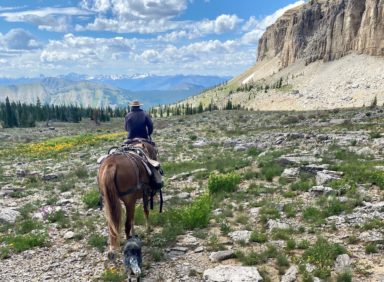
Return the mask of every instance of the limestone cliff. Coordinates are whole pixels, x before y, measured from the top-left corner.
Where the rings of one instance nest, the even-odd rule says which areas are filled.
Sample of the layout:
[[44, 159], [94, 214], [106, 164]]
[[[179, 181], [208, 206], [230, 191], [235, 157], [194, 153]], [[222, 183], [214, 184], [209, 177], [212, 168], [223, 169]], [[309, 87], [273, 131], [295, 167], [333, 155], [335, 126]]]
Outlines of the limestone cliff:
[[313, 0], [302, 6], [289, 11], [274, 24], [268, 28], [259, 42], [258, 51], [258, 62], [278, 57], [279, 61], [280, 67], [286, 67], [298, 60], [303, 59], [308, 63], [318, 60], [331, 61], [342, 57], [352, 52], [378, 56], [384, 56], [384, 0]]

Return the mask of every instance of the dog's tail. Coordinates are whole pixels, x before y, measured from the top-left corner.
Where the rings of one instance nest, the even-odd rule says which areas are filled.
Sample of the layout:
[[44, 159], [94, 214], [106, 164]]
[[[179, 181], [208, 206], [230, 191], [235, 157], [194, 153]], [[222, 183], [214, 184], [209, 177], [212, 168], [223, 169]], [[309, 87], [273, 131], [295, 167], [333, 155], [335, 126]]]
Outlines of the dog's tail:
[[109, 164], [104, 170], [102, 174], [100, 183], [101, 189], [104, 195], [105, 211], [106, 216], [108, 224], [109, 232], [112, 246], [117, 248], [119, 245], [119, 234], [121, 218], [121, 205], [115, 181], [116, 168], [116, 164]]

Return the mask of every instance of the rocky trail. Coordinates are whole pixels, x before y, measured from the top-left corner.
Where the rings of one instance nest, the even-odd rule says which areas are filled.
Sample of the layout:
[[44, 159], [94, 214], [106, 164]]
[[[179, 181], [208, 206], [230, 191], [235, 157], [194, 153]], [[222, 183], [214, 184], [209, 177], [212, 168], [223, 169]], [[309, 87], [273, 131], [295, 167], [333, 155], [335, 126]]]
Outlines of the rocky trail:
[[[384, 281], [384, 113], [382, 108], [304, 112], [215, 111], [196, 115], [156, 118], [154, 139], [159, 147], [160, 159], [165, 172], [164, 213], [158, 214], [158, 199], [150, 215], [151, 233], [146, 233], [141, 201], [136, 208], [136, 230], [143, 241], [143, 281]], [[78, 124], [54, 124], [52, 128], [4, 129], [0, 130], [0, 260], [0, 281], [126, 281], [121, 255], [114, 262], [107, 259], [107, 228], [103, 212], [98, 208], [97, 168], [96, 160], [110, 148], [121, 143], [125, 134], [122, 130], [123, 121], [116, 119], [99, 127], [86, 120]]]

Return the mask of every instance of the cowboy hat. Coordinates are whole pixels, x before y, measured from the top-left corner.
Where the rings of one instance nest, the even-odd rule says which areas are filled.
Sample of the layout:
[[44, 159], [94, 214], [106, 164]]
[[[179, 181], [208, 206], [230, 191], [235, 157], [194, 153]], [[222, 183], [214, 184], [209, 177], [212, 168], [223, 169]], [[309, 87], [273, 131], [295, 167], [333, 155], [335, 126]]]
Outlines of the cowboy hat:
[[142, 106], [142, 104], [139, 104], [141, 103], [137, 100], [135, 100], [131, 102], [130, 101], [129, 106], [135, 107], [138, 106]]

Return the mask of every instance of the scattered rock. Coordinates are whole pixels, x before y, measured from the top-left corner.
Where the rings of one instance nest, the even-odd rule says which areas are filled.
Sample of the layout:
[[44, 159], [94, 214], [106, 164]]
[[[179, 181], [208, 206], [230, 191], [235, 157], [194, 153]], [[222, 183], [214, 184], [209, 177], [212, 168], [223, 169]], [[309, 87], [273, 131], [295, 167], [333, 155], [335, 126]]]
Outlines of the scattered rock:
[[239, 231], [234, 231], [228, 234], [228, 235], [232, 240], [237, 241], [242, 241], [249, 242], [250, 237], [252, 232], [248, 230], [241, 230]]
[[1, 208], [0, 211], [0, 222], [11, 223], [15, 223], [16, 220], [19, 215], [20, 217], [20, 212], [17, 211], [13, 209], [9, 208]]
[[351, 261], [351, 260], [348, 254], [342, 254], [337, 257], [334, 266], [334, 268], [337, 273], [341, 273], [349, 270], [350, 269]]
[[288, 229], [291, 227], [288, 224], [284, 223], [281, 222], [276, 220], [270, 219], [269, 219], [267, 223], [267, 227], [269, 230], [270, 231], [274, 229]]
[[298, 168], [286, 168], [281, 175], [283, 177], [293, 179], [291, 178], [296, 178], [299, 174], [300, 173], [300, 169]]
[[325, 187], [321, 185], [319, 186], [314, 186], [308, 191], [316, 195], [325, 195], [329, 194], [333, 192], [333, 189], [330, 187]]
[[214, 252], [210, 254], [209, 259], [213, 262], [220, 262], [224, 260], [225, 260], [236, 257], [235, 256], [235, 252], [232, 250], [225, 250], [227, 251], [222, 251]]
[[75, 234], [73, 231], [68, 231], [64, 234], [63, 238], [64, 236], [64, 239], [70, 239], [74, 238]]
[[56, 174], [45, 174], [47, 175], [43, 175], [42, 178], [44, 181], [50, 181], [58, 179], [60, 177]]
[[214, 268], [205, 270], [203, 276], [204, 281], [209, 282], [257, 282], [263, 280], [256, 267], [232, 266], [219, 266]]
[[281, 282], [291, 282], [296, 281], [296, 276], [298, 272], [298, 268], [294, 265], [292, 265], [287, 271], [284, 275], [281, 280]]
[[333, 180], [337, 180], [340, 179], [343, 174], [342, 172], [334, 171], [324, 170], [322, 171], [318, 171], [316, 175], [316, 184], [319, 185], [323, 185], [328, 183]]

